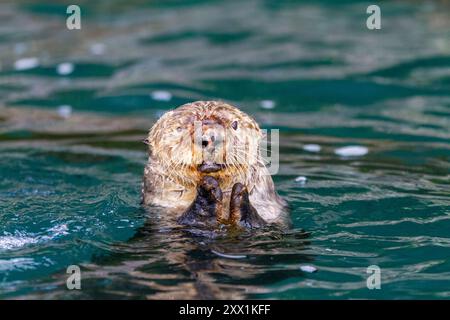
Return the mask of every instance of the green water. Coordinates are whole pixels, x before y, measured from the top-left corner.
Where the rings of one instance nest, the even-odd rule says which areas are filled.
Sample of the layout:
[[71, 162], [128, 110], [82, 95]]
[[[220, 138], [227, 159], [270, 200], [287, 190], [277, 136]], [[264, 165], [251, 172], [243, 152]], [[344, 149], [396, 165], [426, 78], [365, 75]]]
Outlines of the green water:
[[[156, 298], [397, 299], [449, 298], [450, 285], [450, 3], [446, 1], [380, 1], [383, 29], [372, 32], [365, 27], [369, 2], [347, 1], [79, 1], [82, 11], [82, 30], [70, 31], [65, 28], [65, 3], [40, 1], [1, 1], [0, 10], [0, 298], [141, 298]], [[140, 142], [161, 112], [196, 99], [220, 99], [231, 102], [255, 117], [262, 127], [280, 129], [280, 171], [274, 178], [278, 192], [290, 202], [293, 229], [283, 235], [272, 231], [219, 237], [196, 235], [158, 223], [158, 218], [139, 207], [141, 178], [146, 158], [146, 147]], [[68, 291], [66, 268], [73, 263], [82, 267], [82, 290]], [[372, 264], [381, 267], [381, 290], [368, 290], [366, 268]], [[338, 148], [354, 145], [367, 148], [369, 153], [351, 157], [335, 154]], [[36, 58], [38, 63], [23, 71], [13, 65], [23, 58]], [[68, 120], [57, 114], [61, 105], [71, 105], [72, 113]], [[57, 65], [71, 62], [73, 71], [58, 75]], [[321, 146], [320, 152], [305, 151], [307, 143]], [[273, 110], [260, 107], [263, 100], [272, 100]], [[301, 266], [314, 266], [318, 272], [302, 272]], [[235, 255], [240, 259], [220, 256], [213, 252]], [[306, 183], [296, 182], [298, 176], [307, 177]]]

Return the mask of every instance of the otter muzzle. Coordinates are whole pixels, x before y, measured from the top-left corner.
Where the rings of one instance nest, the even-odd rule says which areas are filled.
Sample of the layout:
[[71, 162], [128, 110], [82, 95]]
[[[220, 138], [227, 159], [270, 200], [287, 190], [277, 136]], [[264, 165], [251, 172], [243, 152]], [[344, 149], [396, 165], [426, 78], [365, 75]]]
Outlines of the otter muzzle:
[[211, 162], [205, 162], [197, 166], [198, 171], [202, 172], [203, 173], [208, 173], [217, 172], [223, 169], [224, 167], [224, 165]]

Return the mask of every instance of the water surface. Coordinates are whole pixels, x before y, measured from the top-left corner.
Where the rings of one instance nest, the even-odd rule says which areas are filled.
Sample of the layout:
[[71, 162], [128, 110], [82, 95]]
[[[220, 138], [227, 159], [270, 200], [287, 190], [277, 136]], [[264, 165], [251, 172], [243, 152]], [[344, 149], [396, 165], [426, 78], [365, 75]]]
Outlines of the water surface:
[[[450, 4], [446, 1], [381, 1], [383, 29], [372, 32], [365, 27], [366, 9], [370, 3], [355, 1], [97, 1], [78, 1], [82, 9], [82, 30], [70, 31], [65, 28], [65, 4], [31, 0], [0, 3], [0, 298], [119, 298], [153, 298], [398, 299], [447, 298], [450, 294], [450, 58]], [[163, 112], [181, 104], [196, 100], [222, 99], [238, 106], [256, 118], [263, 128], [280, 130], [280, 171], [274, 178], [278, 192], [290, 202], [293, 229], [284, 234], [272, 230], [215, 237], [197, 235], [160, 223], [158, 216], [148, 214], [139, 206], [141, 177], [147, 154], [142, 142], [148, 129]], [[66, 268], [73, 263], [82, 267], [82, 291], [66, 290]], [[366, 268], [374, 264], [382, 269], [382, 290], [368, 290]], [[336, 150], [357, 145], [360, 155], [347, 156]], [[313, 274], [301, 270], [305, 265], [318, 269]]]

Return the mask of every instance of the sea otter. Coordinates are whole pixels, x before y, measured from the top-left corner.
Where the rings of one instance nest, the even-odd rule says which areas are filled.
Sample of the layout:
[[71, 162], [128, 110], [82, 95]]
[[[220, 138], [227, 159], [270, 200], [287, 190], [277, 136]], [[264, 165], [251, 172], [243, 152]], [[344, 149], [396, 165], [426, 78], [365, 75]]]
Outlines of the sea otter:
[[276, 193], [273, 181], [263, 161], [259, 145], [263, 135], [256, 121], [237, 108], [227, 103], [215, 101], [199, 101], [183, 105], [164, 114], [149, 131], [148, 138], [143, 141], [149, 145], [149, 159], [144, 171], [142, 194], [143, 205], [162, 208], [166, 215], [173, 217], [179, 224], [200, 226], [221, 225], [238, 226], [251, 229], [262, 227], [269, 224], [274, 224], [285, 227], [289, 224], [286, 201]]

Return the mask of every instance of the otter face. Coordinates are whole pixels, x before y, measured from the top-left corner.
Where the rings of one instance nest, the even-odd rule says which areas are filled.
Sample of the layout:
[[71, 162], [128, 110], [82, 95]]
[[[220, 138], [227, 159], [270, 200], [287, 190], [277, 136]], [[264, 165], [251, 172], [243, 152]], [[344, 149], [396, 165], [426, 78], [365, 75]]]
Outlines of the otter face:
[[214, 176], [227, 185], [231, 185], [236, 181], [248, 181], [252, 172], [252, 168], [263, 163], [260, 159], [259, 144], [262, 138], [262, 134], [256, 122], [246, 114], [233, 106], [224, 103], [211, 101], [200, 101], [183, 105], [178, 108], [163, 115], [150, 130], [149, 141], [151, 156], [151, 161], [157, 161], [172, 179], [182, 185], [195, 185], [205, 174]]

